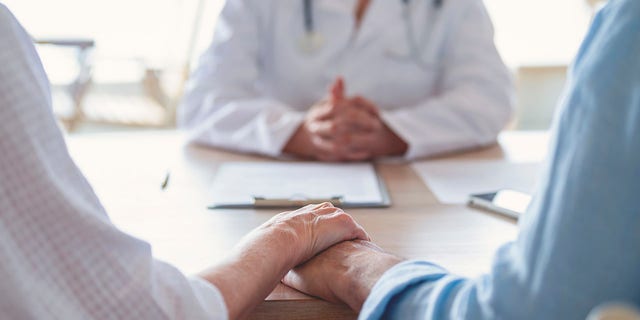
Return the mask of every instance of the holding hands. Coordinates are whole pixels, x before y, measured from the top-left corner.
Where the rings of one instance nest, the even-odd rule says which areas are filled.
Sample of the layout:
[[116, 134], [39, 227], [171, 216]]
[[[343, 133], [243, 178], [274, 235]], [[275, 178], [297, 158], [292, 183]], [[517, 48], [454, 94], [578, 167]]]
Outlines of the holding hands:
[[266, 297], [280, 281], [303, 292], [334, 302], [343, 301], [358, 312], [373, 286], [384, 272], [402, 260], [384, 252], [378, 247], [370, 242], [370, 238], [363, 228], [348, 214], [328, 202], [316, 205], [309, 205], [294, 211], [280, 213], [246, 235], [223, 262], [199, 274], [202, 278], [215, 285], [223, 296], [231, 319], [242, 318], [248, 315], [254, 307]]
[[381, 156], [402, 155], [407, 151], [407, 144], [385, 125], [375, 104], [361, 96], [357, 96], [349, 98], [345, 96], [345, 86], [342, 78], [338, 78], [331, 87], [328, 97], [311, 107], [304, 122], [284, 148], [285, 152], [322, 161], [361, 161]]
[[264, 299], [292, 268], [303, 263], [319, 253], [337, 243], [350, 240], [369, 240], [369, 237], [362, 227], [348, 214], [328, 202], [317, 205], [309, 205], [294, 211], [280, 213], [246, 235], [222, 263], [202, 272], [200, 276], [215, 285], [223, 296], [231, 319], [242, 318], [249, 314], [253, 308]]

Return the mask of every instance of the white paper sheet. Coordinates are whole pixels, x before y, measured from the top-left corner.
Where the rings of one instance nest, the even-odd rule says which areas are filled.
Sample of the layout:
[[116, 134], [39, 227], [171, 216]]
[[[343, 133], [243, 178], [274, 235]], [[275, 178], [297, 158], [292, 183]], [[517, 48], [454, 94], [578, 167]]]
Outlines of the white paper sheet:
[[229, 162], [220, 166], [211, 188], [212, 205], [253, 203], [253, 197], [263, 197], [269, 199], [328, 199], [334, 197], [342, 197], [344, 202], [355, 203], [381, 203], [386, 198], [380, 188], [374, 166], [368, 163], [350, 164], [336, 164], [296, 162]]
[[509, 162], [502, 160], [441, 160], [439, 161], [426, 161], [414, 163], [413, 167], [440, 202], [453, 204], [458, 203], [466, 203], [469, 195], [476, 193], [494, 192], [500, 189], [512, 189], [523, 192], [532, 193], [539, 171], [540, 164], [536, 162], [518, 163]]

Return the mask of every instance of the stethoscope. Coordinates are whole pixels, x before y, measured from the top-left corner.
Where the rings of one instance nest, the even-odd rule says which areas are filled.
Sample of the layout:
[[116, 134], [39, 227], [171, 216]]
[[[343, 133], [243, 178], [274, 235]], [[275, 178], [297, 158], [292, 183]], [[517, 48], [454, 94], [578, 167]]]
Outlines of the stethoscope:
[[[426, 46], [428, 40], [429, 40], [435, 18], [433, 14], [427, 19], [430, 26], [425, 27], [420, 39], [417, 38], [411, 15], [411, 6], [412, 0], [401, 0], [403, 7], [403, 18], [405, 26], [405, 32], [409, 47], [409, 52], [403, 52], [400, 50], [392, 50], [388, 53], [397, 58], [413, 58], [421, 65], [425, 64], [423, 57], [423, 51]], [[303, 12], [305, 33], [300, 41], [300, 47], [301, 51], [308, 54], [312, 54], [319, 51], [325, 45], [325, 39], [323, 35], [316, 30], [315, 25], [313, 11], [313, 5], [312, 0], [303, 0]], [[443, 0], [431, 0], [433, 9], [431, 13], [439, 11], [443, 4]]]

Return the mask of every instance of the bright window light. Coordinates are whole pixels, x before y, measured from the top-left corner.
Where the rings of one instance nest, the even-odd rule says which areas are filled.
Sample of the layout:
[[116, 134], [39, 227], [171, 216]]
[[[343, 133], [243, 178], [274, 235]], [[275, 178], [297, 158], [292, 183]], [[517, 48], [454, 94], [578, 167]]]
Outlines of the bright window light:
[[513, 68], [524, 65], [565, 65], [570, 63], [576, 53], [589, 25], [591, 17], [590, 9], [585, 0], [484, 0], [494, 23], [497, 46], [507, 64]]

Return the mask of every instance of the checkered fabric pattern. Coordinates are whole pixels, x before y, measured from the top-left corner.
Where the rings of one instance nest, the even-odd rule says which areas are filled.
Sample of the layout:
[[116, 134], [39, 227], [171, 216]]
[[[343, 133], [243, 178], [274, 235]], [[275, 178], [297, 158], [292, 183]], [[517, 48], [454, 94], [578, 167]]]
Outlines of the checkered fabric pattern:
[[149, 244], [125, 234], [112, 225], [92, 189], [69, 156], [65, 143], [52, 115], [49, 84], [31, 39], [6, 7], [0, 3], [0, 319], [227, 319], [226, 307], [220, 293], [214, 286], [198, 278], [187, 278], [172, 266], [154, 259]]

